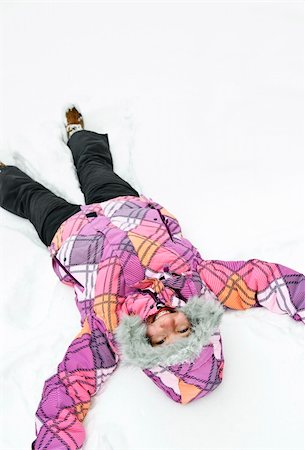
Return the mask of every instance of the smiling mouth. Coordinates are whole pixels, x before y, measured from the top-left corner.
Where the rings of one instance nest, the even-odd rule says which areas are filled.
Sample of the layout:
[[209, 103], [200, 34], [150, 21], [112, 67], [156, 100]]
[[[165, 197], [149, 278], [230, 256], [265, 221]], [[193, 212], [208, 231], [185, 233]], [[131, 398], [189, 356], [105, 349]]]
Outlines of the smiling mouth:
[[154, 323], [156, 319], [165, 313], [172, 313], [176, 312], [175, 308], [169, 307], [170, 306], [165, 306], [160, 309], [155, 313], [148, 316], [145, 320], [146, 324], [150, 325], [150, 324]]
[[161, 308], [161, 310], [156, 313], [153, 319], [153, 323], [154, 322], [160, 317], [164, 315], [173, 313], [176, 312], [168, 308]]

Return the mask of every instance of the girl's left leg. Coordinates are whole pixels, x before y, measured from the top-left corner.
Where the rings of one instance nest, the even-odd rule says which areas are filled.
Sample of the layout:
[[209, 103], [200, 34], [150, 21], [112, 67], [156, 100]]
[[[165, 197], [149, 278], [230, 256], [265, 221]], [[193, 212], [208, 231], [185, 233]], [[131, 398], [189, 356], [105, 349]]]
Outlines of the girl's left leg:
[[21, 217], [29, 219], [34, 226], [42, 242], [47, 246], [49, 246], [56, 232], [61, 224], [68, 218], [80, 210], [80, 206], [68, 203], [67, 201], [57, 196], [42, 185], [35, 181], [15, 166], [6, 166], [1, 165], [0, 170], [0, 206], [8, 211]]
[[113, 171], [113, 161], [109, 145], [108, 134], [101, 134], [86, 130], [82, 130], [74, 133], [69, 139], [67, 144], [71, 150], [74, 162], [77, 172], [81, 189], [84, 194], [86, 204], [99, 203], [121, 196], [135, 196], [139, 197], [139, 193], [125, 180]]

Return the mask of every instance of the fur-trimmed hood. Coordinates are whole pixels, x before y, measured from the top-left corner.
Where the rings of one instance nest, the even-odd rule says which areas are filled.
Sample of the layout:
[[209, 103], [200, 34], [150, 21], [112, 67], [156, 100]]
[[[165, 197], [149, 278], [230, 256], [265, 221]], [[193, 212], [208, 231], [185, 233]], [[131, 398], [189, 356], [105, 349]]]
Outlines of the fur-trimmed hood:
[[219, 326], [224, 309], [218, 300], [203, 295], [191, 297], [184, 306], [176, 309], [184, 313], [191, 323], [192, 329], [192, 333], [187, 337], [179, 340], [171, 344], [152, 347], [146, 334], [147, 328], [145, 323], [139, 316], [135, 315], [130, 316], [126, 315], [123, 316], [120, 323], [115, 332], [116, 339], [119, 345], [123, 358], [131, 364], [145, 369], [149, 369], [158, 365], [167, 367], [175, 364], [194, 361], [198, 357], [201, 352], [203, 347], [208, 345], [211, 337], [215, 333]]

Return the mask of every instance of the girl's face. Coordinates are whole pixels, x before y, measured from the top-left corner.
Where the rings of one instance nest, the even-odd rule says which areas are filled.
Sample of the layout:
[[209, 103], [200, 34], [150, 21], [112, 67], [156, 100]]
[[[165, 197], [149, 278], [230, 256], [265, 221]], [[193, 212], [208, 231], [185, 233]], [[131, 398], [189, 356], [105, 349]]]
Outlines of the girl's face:
[[146, 333], [150, 340], [152, 346], [163, 345], [169, 344], [179, 339], [187, 337], [191, 332], [191, 325], [185, 314], [180, 311], [176, 311], [172, 309], [163, 309], [153, 316], [149, 316], [146, 321], [147, 325], [147, 333]]

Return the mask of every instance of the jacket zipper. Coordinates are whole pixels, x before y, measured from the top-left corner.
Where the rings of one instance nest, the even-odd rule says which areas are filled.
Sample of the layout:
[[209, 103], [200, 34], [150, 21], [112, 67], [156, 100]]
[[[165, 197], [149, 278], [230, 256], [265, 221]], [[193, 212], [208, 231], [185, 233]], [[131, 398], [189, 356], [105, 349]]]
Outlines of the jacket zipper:
[[59, 260], [54, 254], [53, 258], [57, 261], [58, 264], [71, 279], [75, 281], [75, 283], [82, 287], [83, 288], [85, 287], [71, 274]]
[[159, 310], [160, 305], [162, 307], [164, 307], [165, 304], [161, 302], [159, 298], [158, 298], [156, 293], [151, 291], [147, 289], [139, 289], [141, 292], [146, 293], [147, 293], [152, 297], [156, 304], [156, 306]]
[[[156, 303], [157, 308], [160, 305], [164, 306], [164, 305], [157, 296], [157, 294], [147, 289], [139, 289], [140, 291], [144, 293], [148, 293], [154, 300]], [[187, 302], [187, 298], [183, 296], [180, 290], [176, 288], [170, 287], [175, 293], [176, 295], [179, 299], [184, 301]]]

